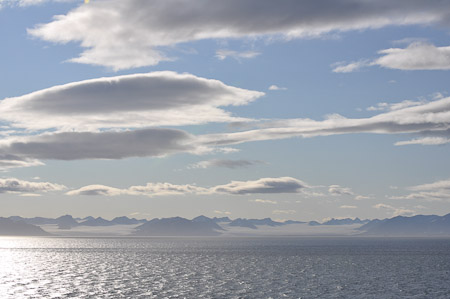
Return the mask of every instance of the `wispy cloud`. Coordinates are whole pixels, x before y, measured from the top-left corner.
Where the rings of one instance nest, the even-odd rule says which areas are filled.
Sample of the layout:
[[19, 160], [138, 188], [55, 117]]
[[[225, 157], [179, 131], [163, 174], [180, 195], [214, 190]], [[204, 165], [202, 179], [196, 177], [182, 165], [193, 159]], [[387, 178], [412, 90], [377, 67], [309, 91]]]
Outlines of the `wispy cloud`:
[[252, 200], [248, 200], [251, 202], [265, 204], [274, 204], [272, 205], [278, 204], [278, 202], [273, 200], [256, 199], [255, 199], [250, 199]]
[[399, 216], [410, 216], [415, 214], [417, 212], [414, 210], [408, 209], [401, 207], [400, 208], [394, 207], [390, 205], [382, 203], [380, 203], [373, 206], [373, 207], [377, 209], [383, 209], [388, 210], [392, 217]]
[[254, 58], [260, 55], [261, 55], [261, 53], [256, 51], [240, 51], [242, 52], [224, 49], [221, 49], [216, 51], [216, 55], [215, 56], [220, 60], [224, 60], [227, 58], [232, 58], [238, 61], [240, 61], [243, 59], [249, 59]]
[[268, 89], [272, 91], [283, 91], [288, 89], [285, 87], [280, 87], [276, 85], [270, 85]]

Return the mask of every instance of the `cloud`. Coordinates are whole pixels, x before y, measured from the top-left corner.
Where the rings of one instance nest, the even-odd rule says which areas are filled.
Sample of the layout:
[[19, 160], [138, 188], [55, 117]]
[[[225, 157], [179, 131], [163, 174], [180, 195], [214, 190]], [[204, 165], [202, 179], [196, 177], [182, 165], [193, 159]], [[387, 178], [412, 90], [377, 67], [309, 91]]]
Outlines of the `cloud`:
[[[366, 109], [368, 111], [392, 111], [414, 106], [418, 106], [428, 103], [425, 101], [418, 101], [404, 100], [404, 101], [397, 103], [387, 103], [385, 102], [379, 103], [375, 106], [371, 106]], [[434, 98], [436, 99], [440, 99], [444, 97], [439, 97], [441, 98]]]
[[215, 193], [223, 193], [240, 195], [251, 194], [260, 194], [283, 193], [297, 193], [301, 192], [303, 188], [308, 188], [307, 184], [301, 181], [294, 178], [288, 177], [282, 177], [278, 178], [264, 178], [254, 181], [233, 181], [229, 184], [216, 186], [211, 189]]
[[76, 190], [72, 190], [66, 193], [68, 195], [92, 195], [110, 196], [129, 195], [143, 195], [151, 197], [154, 196], [180, 195], [192, 193], [197, 194], [205, 193], [207, 191], [205, 188], [197, 187], [193, 185], [176, 185], [168, 183], [149, 183], [144, 186], [132, 186], [127, 189], [120, 189], [102, 185], [93, 185], [85, 186]]
[[450, 46], [440, 47], [424, 42], [414, 42], [405, 48], [392, 48], [379, 51], [382, 56], [373, 60], [362, 60], [350, 63], [340, 62], [332, 65], [333, 69], [333, 72], [347, 73], [356, 71], [362, 68], [372, 66], [380, 66], [385, 68], [401, 70], [450, 70]]
[[62, 2], [60, 3], [69, 2], [75, 2], [79, 0], [0, 0], [0, 9], [4, 6], [15, 7], [13, 6], [26, 7], [31, 6], [44, 4], [50, 2]]
[[409, 187], [408, 190], [415, 191], [407, 195], [401, 196], [393, 196], [389, 198], [393, 199], [401, 199], [414, 200], [437, 201], [443, 201], [441, 200], [450, 201], [450, 179], [446, 180], [436, 181], [436, 182]]
[[214, 167], [221, 167], [233, 169], [240, 168], [244, 168], [255, 165], [264, 163], [262, 161], [252, 160], [236, 160], [218, 159], [214, 159], [212, 160], [200, 161], [200, 162], [193, 164], [188, 167], [189, 168], [193, 169], [200, 168], [204, 169]]
[[32, 159], [11, 154], [1, 154], [0, 152], [0, 171], [5, 171], [9, 169], [14, 168], [28, 167], [44, 165], [45, 164], [36, 159]]
[[223, 211], [215, 210], [213, 211], [215, 214], [224, 215], [231, 215], [231, 212], [227, 211]]
[[239, 195], [252, 194], [279, 193], [296, 193], [301, 192], [303, 188], [308, 188], [306, 184], [294, 178], [285, 177], [279, 178], [263, 178], [253, 181], [233, 181], [228, 184], [206, 188], [188, 184], [184, 185], [177, 185], [169, 183], [149, 183], [143, 186], [132, 186], [126, 189], [122, 189], [101, 185], [91, 185], [67, 192], [66, 195], [100, 195], [109, 196], [128, 195], [161, 196], [173, 195], [194, 194], [200, 195], [223, 194]]
[[328, 191], [331, 195], [341, 196], [342, 195], [354, 195], [354, 194], [351, 190], [351, 189], [346, 187], [342, 187], [338, 185], [330, 185]]
[[294, 210], [276, 210], [272, 211], [272, 213], [277, 215], [284, 214], [294, 214], [297, 212]]
[[271, 200], [255, 199], [251, 199], [253, 200], [248, 200], [251, 202], [265, 204], [278, 204], [278, 202], [276, 201]]
[[285, 87], [280, 87], [276, 85], [270, 85], [268, 89], [272, 91], [283, 91], [288, 89]]
[[339, 207], [342, 209], [356, 209], [357, 207], [358, 206], [350, 205], [343, 205]]
[[417, 212], [415, 211], [410, 209], [402, 208], [397, 208], [386, 204], [380, 203], [373, 206], [373, 207], [377, 209], [385, 209], [389, 211], [393, 217], [398, 216], [411, 216], [415, 214]]
[[241, 52], [230, 50], [225, 49], [221, 49], [216, 51], [216, 55], [215, 56], [220, 60], [224, 60], [229, 57], [238, 60], [236, 61], [241, 61], [241, 59], [248, 59], [253, 58], [260, 55], [261, 54], [260, 52], [252, 51], [245, 51]]
[[440, 145], [449, 144], [450, 142], [450, 138], [438, 137], [423, 137], [425, 138], [411, 139], [413, 140], [404, 141], [400, 141], [395, 143], [396, 146], [409, 145]]
[[259, 123], [259, 128], [251, 130], [236, 132], [204, 135], [199, 137], [203, 145], [225, 146], [247, 142], [258, 141], [282, 139], [296, 137], [306, 137], [324, 136], [344, 134], [366, 133], [383, 134], [408, 134], [431, 135], [434, 137], [448, 137], [450, 133], [450, 97], [429, 102], [411, 107], [401, 108], [383, 113], [367, 118], [360, 118], [354, 119], [348, 118], [338, 115], [329, 115], [325, 120], [319, 121], [308, 119], [291, 119], [263, 122]]
[[32, 130], [54, 129], [70, 131], [90, 131], [105, 128], [121, 128], [159, 126], [174, 126], [200, 124], [211, 122], [220, 122], [243, 121], [243, 119], [233, 117], [227, 112], [217, 107], [245, 105], [264, 95], [262, 92], [252, 91], [225, 85], [221, 81], [202, 78], [189, 74], [181, 74], [166, 71], [93, 79], [51, 87], [18, 97], [6, 98], [0, 102], [0, 120], [8, 123], [12, 126]]
[[393, 48], [380, 51], [379, 53], [383, 55], [381, 58], [376, 59], [374, 63], [380, 66], [392, 69], [407, 70], [450, 70], [450, 47], [437, 47], [431, 44], [417, 42], [411, 44], [406, 48]]
[[372, 64], [373, 63], [368, 60], [362, 60], [358, 61], [349, 63], [341, 62], [335, 63], [331, 65], [333, 67], [332, 71], [336, 73], [348, 73], [357, 71], [365, 67], [372, 65]]
[[66, 187], [62, 185], [46, 182], [34, 182], [26, 181], [14, 178], [10, 178], [2, 179], [0, 177], [0, 193], [11, 193], [9, 192], [18, 193], [30, 193], [43, 192], [60, 191], [66, 189]]
[[208, 39], [251, 38], [281, 39], [308, 38], [353, 30], [375, 29], [395, 25], [438, 24], [448, 25], [450, 6], [444, 1], [435, 0], [423, 1], [400, 0], [396, 1], [381, 0], [376, 1], [343, 0], [307, 1], [287, 0], [282, 1], [262, 0], [234, 0], [222, 1], [200, 0], [195, 1], [163, 0], [158, 1], [136, 0], [112, 0], [110, 1], [93, 1], [88, 5], [82, 5], [63, 15], [55, 16], [51, 22], [38, 25], [27, 32], [32, 36], [46, 41], [63, 44], [76, 41], [84, 50], [79, 56], [71, 59], [72, 62], [106, 66], [116, 70], [155, 65], [162, 61], [174, 60], [166, 55], [163, 49], [184, 43]]
[[189, 152], [194, 153], [201, 150], [198, 146], [194, 144], [195, 137], [183, 131], [175, 129], [150, 128], [131, 131], [107, 132], [78, 132], [50, 133], [7, 140], [0, 143], [0, 153], [15, 153], [19, 158], [45, 160], [49, 159], [62, 160], [97, 159], [121, 159], [131, 157], [159, 157], [182, 152]]

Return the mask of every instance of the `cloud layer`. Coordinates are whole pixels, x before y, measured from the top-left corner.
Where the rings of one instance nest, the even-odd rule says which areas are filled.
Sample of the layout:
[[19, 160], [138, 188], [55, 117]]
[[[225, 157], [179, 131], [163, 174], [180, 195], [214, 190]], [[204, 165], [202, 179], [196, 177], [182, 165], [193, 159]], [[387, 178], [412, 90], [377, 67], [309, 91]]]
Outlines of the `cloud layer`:
[[34, 182], [26, 181], [14, 178], [10, 178], [2, 179], [0, 177], [0, 193], [12, 192], [13, 193], [28, 193], [41, 192], [60, 191], [66, 189], [66, 187], [62, 185], [46, 182]]
[[198, 77], [188, 74], [180, 74], [172, 72], [152, 72], [154, 73], [139, 74], [93, 79], [56, 86], [18, 97], [6, 98], [0, 102], [0, 119], [15, 127], [25, 128], [30, 130], [53, 129], [77, 131], [95, 130], [102, 128], [118, 128], [141, 127], [169, 125], [181, 125], [200, 124], [210, 122], [228, 122], [242, 119], [233, 117], [227, 112], [217, 107], [245, 105], [264, 95], [265, 93], [228, 86], [217, 80], [212, 80]]
[[[230, 145], [253, 141], [271, 140], [298, 137], [306, 137], [323, 136], [343, 134], [360, 133], [391, 134], [417, 134], [427, 136], [447, 138], [450, 133], [450, 97], [417, 105], [412, 107], [401, 108], [367, 118], [354, 119], [346, 118], [340, 115], [330, 115], [324, 121], [319, 121], [308, 119], [289, 119], [269, 122], [260, 124], [261, 128], [247, 131], [199, 136], [204, 145]], [[415, 144], [429, 144], [428, 140], [424, 139], [414, 141]]]
[[126, 189], [119, 189], [107, 186], [99, 185], [91, 185], [67, 192], [67, 195], [103, 195], [107, 196], [128, 195], [160, 196], [171, 195], [196, 194], [200, 195], [211, 194], [225, 194], [236, 195], [259, 194], [290, 193], [301, 193], [303, 188], [308, 188], [307, 184], [297, 179], [289, 177], [281, 177], [279, 178], [263, 178], [252, 181], [233, 181], [229, 184], [216, 186], [208, 188], [201, 187], [194, 185], [176, 185], [168, 183], [149, 183], [144, 186], [132, 186]]
[[78, 42], [85, 50], [77, 57], [70, 60], [74, 62], [106, 66], [116, 70], [153, 65], [173, 59], [164, 53], [164, 47], [205, 39], [246, 38], [278, 38], [287, 39], [320, 36], [324, 34], [352, 30], [372, 29], [392, 25], [431, 24], [449, 24], [450, 5], [444, 1], [434, 0], [425, 1], [411, 0], [390, 1], [386, 0], [369, 1], [349, 0], [302, 1], [292, 0], [273, 1], [269, 0], [234, 0], [222, 1], [200, 0], [194, 1], [172, 0], [149, 1], [145, 0], [111, 1], [93, 1], [88, 5], [82, 5], [64, 15], [56, 16], [52, 22], [39, 25], [28, 31], [32, 36], [48, 41], [58, 43]]

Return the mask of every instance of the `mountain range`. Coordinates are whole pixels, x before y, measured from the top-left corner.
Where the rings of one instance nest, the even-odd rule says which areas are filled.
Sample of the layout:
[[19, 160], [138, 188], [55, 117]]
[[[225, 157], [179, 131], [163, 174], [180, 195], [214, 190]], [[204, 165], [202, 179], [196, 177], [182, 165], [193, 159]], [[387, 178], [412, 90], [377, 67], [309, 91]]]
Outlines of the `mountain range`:
[[[99, 217], [74, 218], [70, 215], [65, 215], [54, 219], [41, 217], [27, 218], [12, 216], [8, 218], [0, 218], [0, 235], [34, 235], [38, 236], [49, 235], [42, 227], [56, 229], [61, 232], [79, 228], [90, 229], [108, 227], [113, 231], [115, 227], [122, 226], [130, 228], [129, 235], [144, 236], [214, 236], [233, 231], [237, 228], [251, 235], [251, 231], [267, 230], [275, 234], [284, 234], [287, 230], [291, 234], [295, 234], [297, 229], [308, 227], [313, 230], [320, 229], [322, 233], [326, 228], [337, 227], [349, 227], [351, 235], [372, 236], [450, 236], [450, 213], [444, 216], [430, 215], [419, 215], [411, 217], [399, 216], [387, 219], [362, 220], [358, 218], [332, 219], [320, 223], [315, 221], [305, 222], [289, 220], [282, 222], [278, 222], [269, 218], [257, 219], [238, 218], [233, 220], [227, 217], [217, 218], [211, 218], [201, 215], [190, 220], [182, 217], [162, 218], [156, 218], [151, 220], [130, 218], [123, 216], [109, 220]], [[303, 235], [300, 229], [296, 235]], [[291, 227], [284, 231], [283, 227]]]

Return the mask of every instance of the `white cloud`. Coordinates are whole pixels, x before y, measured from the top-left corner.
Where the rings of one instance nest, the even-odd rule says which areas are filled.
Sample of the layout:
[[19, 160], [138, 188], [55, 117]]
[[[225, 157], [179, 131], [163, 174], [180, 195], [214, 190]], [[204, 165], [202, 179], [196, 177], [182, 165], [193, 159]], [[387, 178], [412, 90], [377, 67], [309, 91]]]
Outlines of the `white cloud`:
[[121, 128], [157, 126], [173, 126], [199, 124], [211, 122], [220, 122], [243, 121], [243, 119], [233, 117], [227, 112], [217, 107], [245, 105], [264, 95], [265, 93], [228, 86], [217, 80], [206, 79], [187, 74], [180, 74], [168, 71], [93, 79], [51, 87], [18, 97], [8, 98], [0, 101], [0, 120], [7, 122], [12, 126], [32, 130], [52, 129], [76, 131], [89, 131], [104, 128]]
[[393, 196], [389, 198], [394, 199], [401, 199], [414, 200], [437, 201], [450, 201], [450, 179], [445, 180], [437, 181], [436, 182], [409, 187], [408, 190], [415, 191], [407, 195], [401, 196]]
[[213, 211], [215, 214], [224, 215], [231, 215], [231, 212], [227, 211], [223, 211], [215, 210]]
[[[379, 103], [375, 106], [371, 106], [366, 109], [368, 111], [391, 111], [403, 109], [409, 107], [418, 106], [428, 103], [425, 101], [418, 101], [404, 100], [404, 101], [397, 103], [387, 103], [385, 102]], [[437, 98], [436, 96], [435, 100], [443, 98], [444, 97]]]
[[28, 167], [44, 165], [43, 163], [36, 159], [32, 159], [15, 155], [9, 154], [1, 154], [0, 152], [0, 171], [5, 171], [9, 169], [14, 168]]
[[278, 204], [278, 202], [276, 201], [271, 200], [257, 199], [251, 199], [253, 200], [248, 200], [251, 202], [265, 204]]
[[410, 209], [402, 208], [397, 208], [386, 204], [380, 203], [373, 206], [373, 207], [377, 209], [384, 209], [390, 211], [390, 212], [393, 217], [398, 216], [410, 216], [415, 214], [417, 212], [415, 211]]
[[449, 144], [450, 142], [450, 138], [438, 137], [423, 137], [425, 138], [411, 139], [413, 140], [404, 141], [400, 141], [395, 143], [396, 146], [409, 145], [440, 145]]
[[268, 89], [272, 91], [283, 91], [288, 89], [285, 87], [280, 87], [276, 85], [270, 85]]
[[224, 60], [229, 57], [238, 60], [236, 61], [241, 61], [241, 59], [248, 59], [256, 57], [260, 55], [261, 54], [260, 52], [252, 51], [244, 51], [240, 52], [231, 50], [223, 49], [221, 49], [216, 51], [216, 57], [220, 60]]
[[380, 51], [380, 53], [384, 55], [373, 62], [380, 66], [393, 69], [408, 70], [450, 70], [450, 47], [437, 47], [431, 44], [421, 43], [412, 43], [406, 48], [393, 48]]
[[239, 168], [244, 168], [255, 165], [264, 163], [262, 161], [252, 160], [237, 160], [217, 159], [212, 159], [214, 160], [210, 160], [200, 161], [200, 162], [187, 166], [191, 169], [195, 169], [199, 168], [204, 169], [214, 167], [223, 167], [232, 169]]
[[367, 118], [350, 119], [339, 115], [334, 115], [322, 121], [318, 121], [309, 119], [290, 119], [261, 123], [259, 128], [253, 130], [198, 136], [204, 145], [219, 145], [223, 146], [243, 143], [245, 142], [281, 139], [296, 137], [305, 137], [323, 136], [343, 134], [360, 133], [391, 134], [410, 134], [433, 135], [433, 137], [447, 137], [450, 131], [450, 97], [411, 107], [401, 108]]
[[343, 195], [354, 195], [354, 194], [351, 189], [346, 187], [342, 187], [338, 185], [333, 185], [329, 186], [328, 192], [332, 195], [340, 196]]
[[271, 212], [276, 215], [287, 214], [294, 214], [297, 212], [294, 210], [275, 210]]
[[450, 70], [450, 46], [442, 47], [438, 47], [434, 45], [422, 42], [415, 42], [404, 48], [392, 48], [379, 51], [382, 56], [373, 60], [362, 60], [355, 62], [348, 63], [342, 62], [332, 65], [333, 69], [333, 72], [347, 73], [356, 71], [364, 67], [375, 66], [379, 66], [391, 69], [406, 70]]
[[14, 178], [10, 178], [2, 179], [0, 177], [0, 193], [12, 192], [15, 193], [30, 193], [43, 192], [60, 191], [66, 189], [66, 187], [62, 185], [46, 182], [34, 182], [26, 181]]
[[358, 206], [350, 205], [343, 205], [339, 207], [342, 209], [356, 209], [357, 207]]
[[122, 189], [101, 185], [91, 185], [67, 192], [66, 195], [100, 195], [109, 196], [128, 195], [161, 196], [173, 195], [194, 194], [204, 195], [211, 194], [226, 194], [237, 195], [254, 194], [277, 193], [296, 193], [301, 192], [303, 188], [307, 188], [306, 184], [294, 178], [285, 177], [279, 178], [263, 178], [253, 181], [234, 181], [225, 185], [220, 185], [209, 188], [200, 187], [195, 185], [177, 185], [169, 183], [149, 183], [143, 186], [132, 186], [126, 189]]
[[70, 60], [74, 62], [106, 66], [116, 70], [153, 65], [162, 61], [173, 60], [163, 52], [163, 48], [189, 42], [208, 39], [251, 38], [289, 39], [320, 36], [352, 30], [375, 29], [390, 25], [437, 24], [448, 24], [448, 17], [450, 10], [448, 3], [436, 0], [422, 1], [399, 0], [395, 1], [382, 0], [374, 1], [344, 0], [306, 1], [288, 0], [280, 2], [269, 0], [239, 0], [217, 1], [206, 0], [188, 1], [166, 0], [155, 1], [139, 0], [111, 0], [109, 1], [93, 1], [88, 5], [82, 5], [66, 14], [57, 16], [49, 23], [39, 25], [28, 31], [30, 35], [50, 42], [61, 43], [78, 42], [84, 50], [79, 56]]
[[358, 61], [349, 63], [341, 62], [335, 63], [331, 65], [333, 67], [332, 71], [336, 73], [348, 73], [357, 71], [361, 69], [362, 68], [372, 65], [372, 63], [368, 60], [362, 60]]

